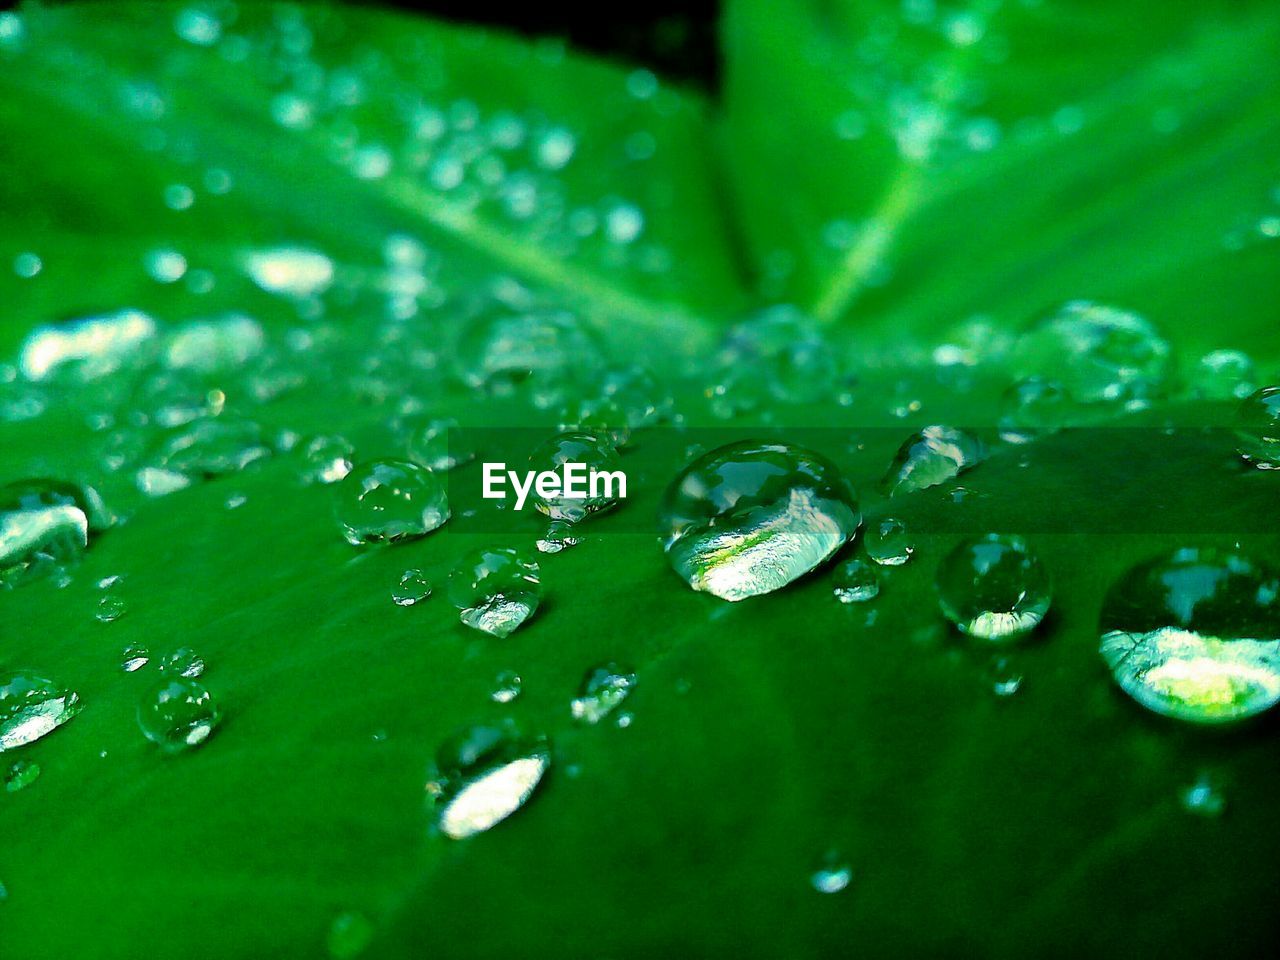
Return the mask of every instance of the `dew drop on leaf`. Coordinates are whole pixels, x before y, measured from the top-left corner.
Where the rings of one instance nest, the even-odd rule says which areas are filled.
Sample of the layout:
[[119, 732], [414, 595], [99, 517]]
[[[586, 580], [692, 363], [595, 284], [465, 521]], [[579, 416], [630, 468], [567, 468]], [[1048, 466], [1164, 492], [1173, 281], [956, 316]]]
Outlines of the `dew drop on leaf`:
[[694, 589], [733, 601], [778, 590], [825, 562], [855, 535], [861, 518], [853, 492], [834, 464], [815, 452], [791, 444], [744, 441], [723, 446], [691, 462], [672, 482], [665, 493], [660, 513], [660, 525], [668, 560], [678, 575]]
[[570, 710], [573, 719], [594, 726], [612, 713], [633, 690], [637, 677], [634, 672], [611, 663], [589, 670], [583, 680], [579, 695], [571, 701]]
[[40, 776], [41, 768], [38, 763], [23, 759], [19, 759], [10, 764], [5, 774], [4, 785], [7, 792], [14, 793], [19, 791], [30, 785]]
[[932, 425], [924, 428], [903, 442], [883, 480], [882, 487], [887, 494], [894, 496], [929, 488], [951, 479], [980, 462], [985, 455], [984, 445], [977, 437], [957, 428], [941, 425]]
[[432, 803], [437, 827], [448, 838], [462, 839], [490, 829], [514, 813], [526, 803], [547, 771], [551, 758], [546, 739], [520, 737], [512, 727], [504, 726], [475, 726], [451, 738], [437, 752], [435, 767], [426, 785], [428, 796]]
[[432, 591], [431, 583], [420, 569], [413, 568], [405, 571], [400, 577], [392, 593], [393, 602], [397, 605], [403, 607], [412, 606], [429, 597]]
[[74, 718], [83, 709], [78, 694], [51, 680], [27, 671], [0, 674], [0, 753], [36, 741]]
[[37, 328], [28, 335], [21, 348], [19, 364], [22, 373], [28, 380], [39, 381], [70, 371], [80, 380], [97, 379], [117, 370], [155, 336], [157, 325], [150, 316], [134, 309], [125, 309], [114, 313], [82, 318]]
[[878, 572], [874, 566], [861, 557], [855, 556], [838, 564], [833, 575], [833, 595], [843, 604], [863, 603], [873, 599], [879, 595], [881, 586]]
[[1112, 586], [1105, 599], [1100, 622], [1100, 652], [1120, 688], [1144, 707], [1162, 715], [1197, 723], [1224, 723], [1262, 713], [1280, 700], [1280, 574], [1241, 553], [1211, 548], [1184, 548], [1133, 567]]
[[[617, 452], [609, 441], [592, 434], [571, 432], [556, 435], [542, 444], [529, 455], [529, 468], [534, 471], [560, 473], [564, 464], [582, 465], [577, 468], [575, 484], [587, 492], [585, 497], [570, 496], [558, 491], [544, 495], [535, 487], [530, 499], [537, 510], [553, 520], [575, 523], [616, 506], [623, 491], [624, 477]], [[596, 482], [592, 485], [588, 474], [591, 470], [597, 473]]]
[[78, 559], [89, 544], [91, 534], [106, 528], [114, 520], [97, 493], [92, 487], [48, 479], [29, 479], [0, 486], [0, 583], [13, 584], [48, 573]]
[[137, 710], [137, 717], [142, 733], [166, 753], [177, 753], [200, 746], [211, 736], [221, 721], [221, 713], [211, 693], [198, 681], [184, 677], [175, 677], [164, 680], [147, 692], [140, 701]]
[[377, 460], [355, 466], [348, 475], [335, 486], [334, 511], [344, 538], [352, 545], [395, 541], [424, 535], [438, 528], [448, 520], [450, 514], [445, 487], [442, 481], [429, 471], [411, 462], [394, 460]]
[[522, 691], [522, 678], [515, 671], [505, 670], [496, 675], [494, 688], [490, 695], [490, 699], [497, 703], [505, 704], [512, 702], [519, 697]]
[[847, 889], [852, 879], [852, 866], [835, 852], [828, 852], [821, 859], [809, 877], [810, 884], [815, 891], [822, 894], [832, 894], [841, 892]]
[[462, 560], [450, 574], [448, 587], [449, 599], [459, 609], [461, 621], [470, 628], [504, 639], [525, 622], [537, 610], [542, 594], [538, 564], [534, 559], [513, 548], [489, 548], [476, 551]]
[[868, 557], [878, 565], [894, 567], [903, 565], [909, 561], [915, 550], [915, 542], [903, 521], [891, 516], [869, 522], [864, 533], [863, 545]]
[[960, 543], [938, 565], [936, 585], [942, 612], [962, 633], [984, 640], [1001, 641], [1016, 639], [1038, 626], [1049, 609], [1051, 598], [1050, 578], [1042, 563], [1023, 538], [1013, 535], [990, 534]]
[[1247, 462], [1260, 469], [1269, 470], [1280, 469], [1280, 386], [1268, 386], [1257, 391], [1245, 399], [1237, 413], [1235, 425], [1239, 453]]

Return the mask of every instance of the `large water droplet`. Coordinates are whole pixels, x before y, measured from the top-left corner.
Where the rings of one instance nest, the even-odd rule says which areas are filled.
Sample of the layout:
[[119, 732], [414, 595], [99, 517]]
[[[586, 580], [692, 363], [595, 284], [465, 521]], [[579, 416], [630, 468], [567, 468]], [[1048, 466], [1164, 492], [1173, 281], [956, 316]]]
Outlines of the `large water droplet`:
[[82, 708], [78, 694], [48, 679], [27, 671], [0, 674], [0, 753], [30, 743], [41, 738], [76, 716]]
[[86, 486], [45, 479], [33, 479], [14, 482], [0, 487], [0, 582], [15, 583], [33, 577], [78, 558], [88, 545], [90, 534], [110, 525], [112, 518], [95, 490]]
[[75, 375], [83, 379], [97, 378], [113, 372], [155, 335], [156, 323], [151, 317], [139, 311], [128, 309], [116, 313], [79, 319], [37, 328], [28, 335], [21, 349], [19, 364], [23, 374], [28, 380], [44, 380], [65, 369], [74, 369]]
[[335, 488], [335, 513], [345, 539], [353, 545], [397, 540], [424, 535], [444, 524], [450, 515], [445, 487], [442, 481], [429, 471], [411, 462], [392, 460], [375, 460], [355, 467]]
[[1042, 563], [1020, 536], [990, 534], [978, 539], [962, 542], [939, 563], [936, 582], [942, 612], [961, 632], [981, 639], [996, 641], [1014, 639], [1032, 630], [1043, 620], [1051, 601], [1050, 579]]
[[144, 735], [167, 753], [177, 753], [202, 745], [216, 729], [221, 720], [221, 713], [209, 691], [197, 680], [182, 677], [163, 680], [145, 694], [139, 703], [137, 711], [138, 723]]
[[980, 462], [986, 453], [980, 439], [960, 429], [942, 425], [932, 425], [924, 428], [907, 439], [900, 447], [881, 485], [887, 494], [894, 496], [933, 487], [955, 477]]
[[1073, 400], [1082, 403], [1117, 403], [1138, 407], [1163, 392], [1171, 367], [1169, 345], [1146, 319], [1130, 312], [1085, 301], [1073, 301], [1026, 333], [1014, 348], [1014, 365], [1022, 375], [1046, 377], [1059, 381]]
[[[532, 499], [535, 509], [554, 520], [577, 522], [592, 514], [614, 507], [625, 492], [625, 479], [617, 453], [609, 441], [587, 433], [563, 433], [549, 439], [532, 452], [529, 458], [530, 470], [561, 475], [564, 464], [575, 465], [568, 468], [572, 472], [564, 476], [564, 486], [544, 491], [535, 487]], [[584, 491], [586, 496], [567, 496], [565, 488]]]
[[448, 589], [450, 601], [459, 608], [461, 621], [467, 626], [504, 639], [527, 620], [537, 610], [542, 594], [537, 562], [514, 548], [489, 548], [477, 551], [465, 558], [450, 575]]
[[660, 514], [665, 550], [673, 569], [694, 589], [707, 592], [733, 602], [777, 590], [825, 562], [855, 534], [861, 519], [853, 492], [834, 464], [814, 452], [790, 444], [743, 441], [718, 448], [690, 463], [667, 488]]
[[1134, 567], [1111, 588], [1104, 603], [1100, 624], [1100, 651], [1120, 687], [1143, 706], [1163, 715], [1200, 723], [1224, 722], [1255, 715], [1280, 702], [1280, 577], [1272, 570], [1238, 553], [1211, 548], [1185, 548]]
[[550, 766], [550, 751], [544, 738], [527, 739], [520, 737], [508, 726], [478, 726], [465, 731], [445, 743], [437, 754], [436, 768], [426, 787], [436, 810], [436, 825], [443, 834], [453, 839], [462, 839], [487, 830], [504, 820], [525, 804]]
[[1268, 386], [1257, 391], [1244, 400], [1238, 412], [1236, 420], [1236, 433], [1240, 455], [1257, 468], [1269, 470], [1280, 469], [1280, 386]]
[[589, 671], [584, 678], [579, 696], [571, 702], [571, 714], [574, 719], [592, 725], [597, 724], [615, 710], [631, 692], [636, 682], [636, 674], [611, 663]]

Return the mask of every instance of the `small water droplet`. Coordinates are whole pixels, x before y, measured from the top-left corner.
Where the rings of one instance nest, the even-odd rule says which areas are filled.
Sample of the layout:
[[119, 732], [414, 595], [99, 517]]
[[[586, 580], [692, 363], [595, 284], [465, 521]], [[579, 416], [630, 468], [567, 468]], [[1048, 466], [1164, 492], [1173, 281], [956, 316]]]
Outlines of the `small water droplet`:
[[860, 557], [853, 557], [837, 565], [833, 578], [833, 594], [842, 603], [846, 604], [867, 602], [878, 596], [881, 588], [880, 579], [875, 567]]
[[403, 426], [409, 459], [433, 471], [447, 471], [472, 461], [476, 455], [474, 448], [463, 431], [459, 429], [457, 421], [450, 419], [433, 419], [425, 422], [411, 422]]
[[820, 860], [817, 866], [810, 874], [810, 884], [816, 892], [823, 894], [832, 894], [841, 892], [847, 889], [852, 879], [852, 866], [836, 852], [828, 852]]
[[1213, 818], [1221, 816], [1226, 807], [1226, 799], [1222, 792], [1208, 775], [1202, 773], [1194, 782], [1179, 791], [1179, 803], [1186, 812], [1200, 817]]
[[352, 469], [355, 452], [354, 448], [346, 439], [339, 436], [323, 435], [312, 438], [303, 449], [303, 457], [305, 465], [302, 475], [304, 481], [310, 483], [333, 484], [345, 478]]
[[41, 768], [37, 762], [21, 759], [13, 762], [8, 768], [4, 781], [6, 791], [12, 793], [18, 792], [31, 784], [40, 776]]
[[150, 659], [149, 651], [144, 645], [134, 643], [127, 646], [122, 650], [120, 661], [121, 668], [124, 672], [131, 673], [135, 672], [146, 666]]
[[1159, 714], [1196, 723], [1219, 723], [1254, 716], [1280, 702], [1280, 575], [1242, 554], [1213, 548], [1184, 548], [1135, 566], [1114, 584], [1105, 598], [1100, 624], [1100, 651], [1119, 687], [1143, 706]]
[[166, 753], [177, 753], [200, 746], [210, 737], [221, 721], [221, 713], [209, 691], [198, 681], [184, 677], [173, 677], [162, 681], [146, 693], [139, 703], [137, 711], [138, 722], [143, 734]]
[[572, 718], [593, 726], [611, 714], [631, 692], [636, 682], [636, 674], [632, 671], [621, 668], [616, 664], [611, 663], [589, 670], [583, 680], [580, 693], [570, 704]]
[[1192, 392], [1195, 396], [1208, 399], [1244, 399], [1256, 390], [1256, 374], [1252, 358], [1240, 350], [1221, 349], [1209, 352], [1200, 358], [1191, 377]]
[[1052, 603], [1049, 574], [1022, 537], [1000, 534], [989, 534], [982, 537], [960, 543], [938, 565], [936, 584], [942, 612], [962, 633], [985, 640], [1000, 641], [1019, 638], [1040, 624]]
[[121, 618], [127, 611], [127, 604], [123, 597], [113, 591], [105, 594], [98, 599], [94, 614], [95, 619], [102, 623], [111, 623]]
[[512, 702], [520, 696], [522, 689], [522, 679], [515, 671], [505, 670], [497, 675], [494, 688], [490, 695], [494, 702], [504, 704]]
[[869, 523], [864, 534], [864, 549], [871, 560], [882, 566], [900, 566], [908, 562], [915, 551], [915, 543], [906, 526], [899, 518], [886, 517]]
[[553, 520], [548, 523], [546, 530], [536, 541], [536, 547], [540, 552], [550, 554], [558, 553], [575, 546], [582, 542], [582, 537], [577, 534], [574, 525], [566, 521]]
[[77, 319], [36, 328], [24, 341], [20, 353], [19, 368], [28, 380], [41, 381], [69, 369], [81, 380], [97, 379], [117, 370], [156, 335], [157, 325], [151, 317], [137, 310], [127, 309], [113, 313]]
[[0, 753], [38, 740], [75, 717], [83, 707], [76, 693], [48, 679], [26, 671], [0, 674]]
[[1020, 690], [1024, 679], [1022, 673], [1017, 670], [1009, 659], [1004, 657], [996, 657], [989, 663], [986, 673], [986, 679], [992, 691], [996, 696], [1004, 698], [1012, 696]]
[[672, 481], [664, 496], [660, 517], [666, 555], [675, 572], [693, 588], [732, 601], [775, 591], [822, 564], [854, 536], [861, 519], [853, 492], [834, 464], [814, 452], [789, 444], [746, 441], [720, 447], [692, 462]]
[[[543, 489], [541, 475], [531, 499], [536, 510], [552, 519], [576, 523], [591, 515], [613, 508], [626, 493], [625, 480], [618, 454], [608, 441], [587, 433], [563, 433], [550, 438], [531, 453], [529, 459], [530, 469], [539, 473], [560, 475], [566, 464], [572, 465], [564, 475], [564, 483]], [[579, 487], [585, 496], [569, 494]]]
[[407, 570], [401, 575], [392, 593], [393, 600], [396, 605], [405, 607], [414, 605], [430, 596], [432, 591], [432, 585], [421, 570], [416, 568]]
[[537, 610], [542, 594], [537, 562], [514, 548], [487, 548], [472, 553], [461, 562], [450, 575], [448, 589], [450, 601], [459, 609], [461, 621], [469, 627], [500, 638], [506, 637], [525, 622]]
[[203, 657], [190, 647], [181, 647], [159, 660], [159, 670], [167, 674], [189, 679], [197, 678], [203, 674], [206, 666]]
[[411, 462], [394, 460], [375, 460], [355, 467], [335, 488], [335, 514], [344, 537], [352, 545], [393, 541], [422, 536], [442, 526], [450, 516], [445, 487], [442, 481], [429, 471]]

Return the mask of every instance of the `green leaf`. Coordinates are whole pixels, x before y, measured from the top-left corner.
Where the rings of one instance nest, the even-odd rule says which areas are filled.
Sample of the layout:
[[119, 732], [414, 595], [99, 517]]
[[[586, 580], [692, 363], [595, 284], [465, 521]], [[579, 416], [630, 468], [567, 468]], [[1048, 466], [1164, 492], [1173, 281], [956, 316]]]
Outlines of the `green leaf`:
[[[1028, 316], [1065, 299], [1097, 297], [1145, 310], [1189, 370], [1208, 347], [1245, 349], [1268, 368], [1280, 355], [1264, 284], [1276, 271], [1261, 219], [1274, 214], [1273, 20], [1244, 6], [1203, 7], [1193, 18], [1135, 3], [1090, 13], [1031, 3], [904, 23], [928, 7], [736, 3], [728, 10], [729, 83], [722, 109], [651, 74], [460, 27], [356, 8], [92, 4], [0, 14], [0, 211], [0, 482], [41, 475], [92, 483], [121, 516], [67, 573], [0, 590], [0, 670], [30, 666], [78, 691], [84, 712], [10, 757], [39, 762], [40, 778], [0, 797], [0, 931], [7, 957], [409, 957], [1207, 954], [1228, 939], [1242, 954], [1262, 954], [1272, 940], [1269, 879], [1280, 851], [1274, 718], [1209, 734], [1145, 712], [1117, 690], [1098, 654], [1098, 613], [1107, 589], [1134, 563], [1182, 545], [1220, 545], [1275, 558], [1276, 473], [1241, 468], [1227, 424], [1235, 404], [1172, 378], [1125, 410], [1106, 403], [1069, 407], [1070, 429], [1014, 445], [995, 436], [1010, 383], [1029, 372], [1055, 375], [1063, 359], [1009, 348]], [[536, 379], [488, 391], [468, 384], [468, 336], [501, 310], [580, 319], [600, 345], [576, 338], [567, 365], [536, 348], [571, 396], [605, 364], [651, 363], [681, 422], [638, 431], [622, 455], [633, 492], [621, 509], [585, 522], [582, 545], [540, 559], [546, 596], [535, 617], [503, 641], [464, 628], [445, 594], [449, 570], [475, 547], [532, 545], [538, 524], [485, 524], [478, 461], [449, 474], [454, 516], [440, 531], [402, 544], [354, 548], [344, 542], [305, 448], [314, 437], [345, 437], [360, 459], [406, 456], [405, 420], [454, 417], [478, 439], [479, 457], [519, 461], [526, 437], [549, 435], [563, 419]], [[670, 570], [648, 518], [690, 452], [749, 435], [814, 446], [855, 484], [867, 520], [901, 517], [916, 548], [869, 605], [837, 603], [827, 568], [772, 594], [730, 604], [690, 590]], [[1054, 577], [1051, 616], [1025, 643], [996, 651], [952, 632], [936, 608], [936, 566], [960, 538], [994, 530], [1024, 533]], [[438, 747], [463, 728], [507, 720], [550, 741], [551, 770], [512, 818], [463, 841], [434, 832], [426, 792]], [[28, 377], [19, 352], [31, 330], [61, 319], [132, 308], [156, 316], [157, 335], [111, 374]], [[140, 734], [135, 713], [163, 655], [194, 647], [226, 719], [199, 749], [165, 757]], [[195, 425], [252, 427], [266, 456], [159, 498], [139, 489], [138, 470], [191, 425], [158, 423], [156, 412], [196, 405]], [[889, 499], [876, 492], [897, 448], [914, 429], [939, 421], [981, 430], [992, 455], [952, 481]], [[897, 83], [919, 86], [941, 58], [947, 136], [924, 164], [905, 160], [877, 113], [860, 139], [832, 142], [831, 125], [849, 109], [888, 111]], [[756, 357], [750, 331], [719, 332], [754, 304], [791, 298], [839, 326], [830, 343], [805, 333], [796, 356]], [[596, 726], [574, 723], [570, 707], [588, 671], [614, 661], [637, 675], [622, 710]], [[194, 367], [172, 361], [174, 339], [230, 312], [261, 324], [262, 345], [193, 346]], [[820, 238], [832, 219], [886, 221], [835, 257]], [[1203, 777], [1227, 798], [1224, 816], [1193, 817], [1178, 798]], [[852, 868], [848, 890], [822, 896], [809, 877], [829, 853]], [[845, 89], [866, 33], [882, 37], [881, 57], [847, 103]], [[436, 595], [404, 608], [390, 594], [406, 569], [420, 568]], [[1001, 142], [978, 153], [950, 139], [989, 115]], [[110, 577], [126, 611], [106, 624], [94, 617]], [[505, 671], [523, 678], [514, 703], [491, 697]], [[996, 696], [992, 669], [1024, 678], [1015, 696]], [[152, 657], [136, 674], [119, 667], [131, 645]]]
[[1275, 345], [1272, 320], [1258, 308], [1275, 282], [1275, 249], [1257, 227], [1274, 211], [1280, 122], [1272, 105], [1280, 92], [1276, 57], [1280, 24], [1267, 4], [1195, 4], [1171, 10], [1164, 4], [1011, 3], [932, 4], [733, 1], [728, 5], [725, 139], [745, 232], [767, 296], [793, 301], [829, 322], [908, 341], [943, 340], [974, 314], [1014, 327], [1063, 301], [1080, 297], [1118, 303], [1168, 325], [1169, 337], [1192, 354], [1239, 342]]

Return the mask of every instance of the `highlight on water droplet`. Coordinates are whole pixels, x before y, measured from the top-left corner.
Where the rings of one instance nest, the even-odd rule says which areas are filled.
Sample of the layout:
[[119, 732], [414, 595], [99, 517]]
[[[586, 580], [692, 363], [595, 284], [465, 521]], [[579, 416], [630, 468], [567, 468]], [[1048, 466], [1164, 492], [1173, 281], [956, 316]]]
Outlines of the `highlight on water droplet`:
[[1048, 572], [1022, 537], [995, 533], [959, 543], [940, 563], [936, 575], [936, 586], [942, 612], [962, 633], [984, 640], [1003, 641], [1021, 637], [1039, 625], [1050, 607], [1052, 593]]
[[450, 839], [462, 839], [489, 830], [524, 806], [543, 778], [551, 762], [549, 746], [544, 737], [522, 737], [510, 724], [473, 727], [447, 740], [437, 753], [435, 766], [426, 785], [437, 829]]
[[832, 462], [814, 452], [792, 444], [745, 441], [722, 446], [693, 461], [671, 482], [664, 496], [659, 518], [667, 557], [673, 569], [691, 587], [732, 602], [780, 589], [825, 562], [855, 535], [861, 519], [854, 493]]
[[868, 602], [878, 596], [881, 588], [879, 574], [874, 566], [861, 557], [855, 556], [838, 564], [833, 575], [833, 594], [841, 603], [848, 604]]
[[138, 310], [126, 309], [114, 313], [82, 318], [39, 327], [28, 335], [20, 351], [19, 368], [28, 380], [44, 380], [66, 369], [73, 369], [78, 378], [86, 380], [99, 378], [115, 371], [155, 336], [157, 326], [155, 320]]
[[464, 557], [450, 574], [448, 587], [449, 599], [460, 611], [460, 620], [469, 627], [500, 638], [507, 637], [535, 613], [542, 597], [539, 566], [533, 558], [514, 548], [495, 547], [478, 550]]
[[821, 857], [809, 878], [810, 884], [817, 893], [828, 894], [838, 893], [847, 889], [852, 879], [852, 868], [848, 861], [834, 851], [829, 851]]
[[0, 753], [38, 740], [74, 718], [82, 709], [81, 701], [75, 692], [49, 679], [29, 671], [18, 671], [0, 674]]
[[1228, 722], [1258, 715], [1280, 701], [1280, 577], [1273, 569], [1238, 552], [1209, 547], [1187, 547], [1136, 565], [1116, 582], [1106, 595], [1100, 621], [1100, 652], [1119, 687], [1141, 705], [1164, 716], [1204, 724]]
[[91, 533], [104, 529], [114, 521], [95, 489], [87, 486], [40, 478], [13, 482], [0, 487], [0, 582], [14, 584], [34, 578], [77, 560], [89, 544]]

